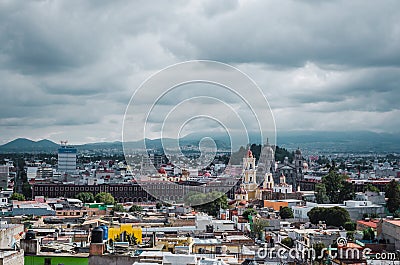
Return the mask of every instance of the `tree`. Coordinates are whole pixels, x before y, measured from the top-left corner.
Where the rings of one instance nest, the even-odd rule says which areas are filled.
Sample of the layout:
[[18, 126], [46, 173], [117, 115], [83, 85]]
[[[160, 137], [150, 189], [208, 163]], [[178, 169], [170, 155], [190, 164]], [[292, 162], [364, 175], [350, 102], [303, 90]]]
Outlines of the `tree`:
[[363, 190], [367, 191], [379, 193], [380, 191], [377, 187], [372, 185], [373, 184], [368, 183], [365, 187], [365, 189]]
[[125, 209], [122, 204], [115, 204], [112, 210], [115, 212], [125, 212]]
[[258, 218], [258, 219], [255, 220], [253, 224], [253, 231], [256, 236], [256, 237], [261, 238], [265, 228], [269, 226], [269, 221], [267, 220]]
[[228, 206], [226, 194], [220, 192], [215, 191], [206, 194], [200, 193], [192, 192], [186, 195], [184, 200], [186, 204], [192, 206], [195, 210], [204, 212], [214, 216], [218, 216], [220, 209], [227, 209]]
[[316, 256], [315, 259], [315, 260], [320, 262], [325, 256], [325, 253], [323, 253], [324, 248], [326, 248], [325, 244], [321, 242], [319, 242], [314, 244], [313, 243], [312, 247], [315, 251]]
[[281, 240], [281, 244], [282, 244], [290, 248], [292, 248], [294, 246], [294, 242], [292, 238], [288, 237], [285, 238]]
[[95, 201], [98, 202], [103, 203], [107, 205], [111, 205], [114, 204], [115, 200], [113, 196], [109, 193], [105, 192], [99, 192], [95, 197]]
[[11, 200], [24, 201], [25, 201], [25, 196], [23, 194], [17, 193], [13, 193], [10, 197], [9, 199]]
[[242, 214], [243, 218], [247, 220], [248, 222], [249, 220], [249, 216], [252, 216], [257, 215], [257, 211], [253, 208], [249, 208], [245, 210]]
[[330, 203], [343, 203], [344, 200], [349, 200], [354, 198], [354, 191], [353, 187], [351, 183], [347, 181], [347, 176], [343, 175], [337, 173], [335, 169], [331, 169], [328, 174], [322, 178], [322, 183], [325, 187], [326, 191], [326, 195], [328, 196]]
[[143, 211], [143, 207], [138, 205], [132, 205], [129, 210], [129, 212], [139, 212]]
[[355, 231], [347, 231], [346, 234], [346, 238], [351, 241], [354, 241], [355, 239], [355, 235], [354, 237]]
[[282, 219], [286, 219], [295, 217], [293, 215], [292, 209], [288, 207], [282, 207], [279, 214]]
[[325, 208], [319, 207], [315, 207], [308, 212], [307, 214], [309, 218], [311, 223], [316, 224], [320, 223], [318, 222], [320, 221], [324, 221], [326, 225], [339, 227], [345, 225], [345, 223], [351, 221], [350, 216], [347, 210], [343, 208], [336, 206], [335, 207]]
[[95, 198], [94, 197], [93, 193], [89, 192], [80, 192], [82, 193], [78, 193], [75, 197], [75, 198], [80, 200], [84, 203], [93, 203]]
[[156, 209], [161, 209], [163, 205], [161, 202], [157, 202], [156, 205]]
[[32, 191], [31, 186], [28, 182], [24, 182], [22, 186], [22, 193], [25, 197], [26, 198], [32, 198]]
[[278, 145], [275, 150], [275, 160], [283, 163], [286, 156], [287, 157], [288, 157], [289, 162], [292, 162], [293, 160], [294, 154], [293, 152], [289, 152], [288, 150], [284, 148], [280, 148]]
[[368, 228], [363, 230], [363, 240], [374, 240], [375, 238], [375, 233], [371, 227]]
[[326, 193], [326, 189], [324, 184], [320, 183], [315, 185], [315, 194], [316, 202], [320, 204], [329, 203], [329, 199]]
[[394, 213], [399, 209], [400, 205], [400, 187], [398, 183], [394, 180], [393, 180], [387, 185], [385, 195], [388, 199], [386, 205], [388, 210], [390, 213]]
[[351, 221], [344, 223], [344, 227], [346, 231], [355, 231], [356, 229], [356, 223]]

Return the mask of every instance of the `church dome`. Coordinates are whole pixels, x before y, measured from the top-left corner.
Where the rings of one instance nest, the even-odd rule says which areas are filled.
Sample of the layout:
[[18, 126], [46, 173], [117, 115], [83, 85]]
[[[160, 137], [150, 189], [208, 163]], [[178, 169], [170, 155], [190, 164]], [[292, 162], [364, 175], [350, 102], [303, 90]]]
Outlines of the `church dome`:
[[262, 151], [266, 153], [272, 153], [273, 155], [274, 151], [273, 148], [269, 145], [265, 145], [267, 146], [264, 146]]
[[295, 152], [297, 155], [301, 155], [302, 154], [300, 149], [298, 148]]

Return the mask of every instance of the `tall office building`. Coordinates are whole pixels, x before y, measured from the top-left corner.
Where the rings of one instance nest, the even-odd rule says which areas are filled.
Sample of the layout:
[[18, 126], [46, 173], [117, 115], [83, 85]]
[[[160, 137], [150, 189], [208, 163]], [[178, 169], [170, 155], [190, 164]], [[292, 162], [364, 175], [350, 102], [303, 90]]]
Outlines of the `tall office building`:
[[0, 190], [6, 190], [8, 188], [9, 170], [9, 166], [7, 165], [0, 165]]
[[77, 149], [75, 148], [64, 145], [62, 145], [58, 150], [58, 171], [61, 172], [67, 172], [65, 173], [76, 171], [76, 167]]

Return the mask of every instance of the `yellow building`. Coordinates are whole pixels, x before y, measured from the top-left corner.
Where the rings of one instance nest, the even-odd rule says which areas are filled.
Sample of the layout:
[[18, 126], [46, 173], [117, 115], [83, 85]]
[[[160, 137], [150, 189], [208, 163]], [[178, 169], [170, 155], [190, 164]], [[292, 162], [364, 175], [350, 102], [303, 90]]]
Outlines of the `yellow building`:
[[131, 224], [121, 224], [121, 225], [110, 227], [108, 231], [108, 240], [113, 239], [111, 240], [115, 240], [124, 232], [126, 232], [127, 235], [134, 236], [139, 244], [143, 243], [142, 242], [142, 228], [140, 227], [135, 227]]
[[247, 152], [247, 153], [243, 159], [243, 169], [242, 171], [243, 187], [247, 192], [248, 200], [253, 200], [258, 199], [258, 186], [256, 180], [256, 164], [255, 166], [256, 159], [253, 155], [250, 149]]

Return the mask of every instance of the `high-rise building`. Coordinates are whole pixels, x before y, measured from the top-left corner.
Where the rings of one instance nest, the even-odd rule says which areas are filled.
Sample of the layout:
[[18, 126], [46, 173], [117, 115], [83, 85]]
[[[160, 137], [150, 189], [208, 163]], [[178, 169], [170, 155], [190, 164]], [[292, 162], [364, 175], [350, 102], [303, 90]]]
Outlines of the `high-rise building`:
[[76, 169], [76, 164], [77, 150], [78, 149], [64, 145], [58, 149], [58, 171], [61, 172], [66, 172], [66, 173], [75, 171]]
[[9, 169], [9, 166], [7, 165], [0, 165], [0, 190], [6, 190], [8, 187]]

